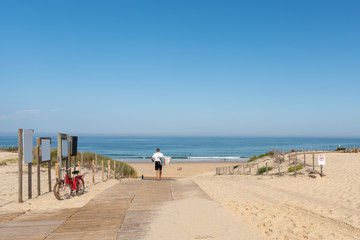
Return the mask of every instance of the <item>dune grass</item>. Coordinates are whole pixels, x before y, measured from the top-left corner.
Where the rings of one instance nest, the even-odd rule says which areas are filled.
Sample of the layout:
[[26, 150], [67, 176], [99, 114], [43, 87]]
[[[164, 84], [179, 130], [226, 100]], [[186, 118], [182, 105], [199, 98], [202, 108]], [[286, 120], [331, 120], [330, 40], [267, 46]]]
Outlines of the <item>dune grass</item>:
[[[259, 169], [257, 173], [259, 175], [264, 174], [262, 173], [266, 172], [266, 167], [263, 167], [259, 168]], [[270, 166], [268, 166], [268, 171], [272, 170], [273, 168]]]
[[[120, 163], [120, 169], [124, 168], [124, 176], [127, 177], [137, 177], [137, 173], [135, 169], [128, 164], [120, 161], [117, 161], [109, 157], [104, 156], [99, 154], [97, 154], [97, 165], [95, 162], [95, 167], [96, 165], [98, 170], [101, 170], [102, 162], [103, 160], [104, 162], [104, 167], [107, 172], [108, 164], [108, 160], [110, 160], [110, 163], [111, 171], [113, 171], [114, 164], [114, 160], [116, 162], [116, 166], [117, 170]], [[84, 152], [82, 153], [83, 157], [83, 164], [85, 168], [91, 168], [92, 166], [92, 161], [95, 160], [95, 153], [89, 152]], [[53, 168], [57, 162], [57, 149], [55, 149], [57, 148], [51, 149], [51, 164]], [[17, 162], [17, 159], [9, 159], [0, 162], [0, 166], [7, 165], [7, 163], [13, 163]], [[35, 147], [34, 150], [34, 158], [32, 164], [35, 165], [37, 164], [37, 152]], [[79, 151], [76, 157], [75, 163], [81, 162], [81, 154]], [[44, 163], [42, 167], [47, 167], [48, 165]], [[74, 162], [74, 157], [72, 157], [72, 165]]]
[[18, 147], [16, 146], [12, 146], [4, 148], [5, 147], [0, 146], [0, 150], [3, 151], [13, 152], [17, 152], [18, 151]]
[[249, 158], [248, 162], [251, 162], [255, 160], [266, 156], [270, 156], [274, 155], [274, 152], [273, 151], [269, 151], [269, 152], [263, 154], [256, 156], [258, 155], [255, 155]]
[[[288, 172], [294, 172], [295, 171], [295, 167], [293, 166], [292, 166], [288, 168]], [[297, 171], [303, 169], [303, 165], [297, 165], [296, 168]]]
[[19, 160], [15, 159], [5, 159], [7, 160], [0, 161], [0, 166], [4, 166], [8, 164], [9, 163], [15, 163]]

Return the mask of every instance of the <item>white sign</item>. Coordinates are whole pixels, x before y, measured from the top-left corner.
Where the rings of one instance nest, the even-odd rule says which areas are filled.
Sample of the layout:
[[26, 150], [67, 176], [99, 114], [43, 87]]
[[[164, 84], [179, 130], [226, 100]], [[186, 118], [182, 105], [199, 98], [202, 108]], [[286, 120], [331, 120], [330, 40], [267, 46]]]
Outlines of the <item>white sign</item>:
[[63, 157], [67, 157], [68, 155], [68, 141], [66, 139], [62, 139], [62, 155]]
[[24, 129], [23, 132], [23, 159], [25, 164], [32, 163], [33, 159], [33, 134], [34, 130], [32, 129]]
[[319, 155], [318, 158], [318, 165], [325, 165], [325, 159], [326, 159], [325, 155]]
[[51, 154], [50, 143], [50, 139], [42, 139], [41, 142], [42, 147], [41, 151], [42, 151], [41, 161], [43, 162], [51, 160]]

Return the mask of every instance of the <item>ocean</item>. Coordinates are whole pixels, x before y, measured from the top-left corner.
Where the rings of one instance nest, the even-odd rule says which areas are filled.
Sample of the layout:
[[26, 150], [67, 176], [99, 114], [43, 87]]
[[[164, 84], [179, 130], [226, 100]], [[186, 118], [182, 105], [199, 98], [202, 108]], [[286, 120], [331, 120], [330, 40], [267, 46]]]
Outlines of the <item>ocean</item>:
[[[179, 162], [206, 161], [246, 161], [249, 157], [267, 152], [277, 147], [281, 151], [288, 151], [292, 149], [299, 150], [334, 150], [340, 145], [346, 147], [360, 147], [360, 138], [311, 138], [289, 137], [141, 137], [111, 136], [79, 136], [78, 145], [78, 151], [88, 151], [107, 156], [112, 158], [129, 162], [147, 162], [158, 146], [164, 155], [172, 157], [172, 161]], [[18, 141], [17, 136], [0, 136], [0, 147], [17, 146]], [[51, 136], [52, 140], [51, 148], [57, 148], [57, 140], [56, 136]], [[36, 134], [34, 137], [34, 147], [36, 144]]]

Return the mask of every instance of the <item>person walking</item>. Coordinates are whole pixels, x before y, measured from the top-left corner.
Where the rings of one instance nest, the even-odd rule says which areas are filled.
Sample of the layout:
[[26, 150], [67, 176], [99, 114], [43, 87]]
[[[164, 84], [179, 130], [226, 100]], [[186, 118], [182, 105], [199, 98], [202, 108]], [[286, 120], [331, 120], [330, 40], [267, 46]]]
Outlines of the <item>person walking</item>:
[[161, 153], [159, 148], [157, 148], [156, 151], [157, 152], [153, 154], [152, 159], [151, 157], [152, 162], [155, 162], [155, 168], [156, 172], [157, 180], [160, 180], [162, 175], [162, 164], [164, 163], [165, 166], [165, 161], [161, 161], [164, 160], [164, 155]]

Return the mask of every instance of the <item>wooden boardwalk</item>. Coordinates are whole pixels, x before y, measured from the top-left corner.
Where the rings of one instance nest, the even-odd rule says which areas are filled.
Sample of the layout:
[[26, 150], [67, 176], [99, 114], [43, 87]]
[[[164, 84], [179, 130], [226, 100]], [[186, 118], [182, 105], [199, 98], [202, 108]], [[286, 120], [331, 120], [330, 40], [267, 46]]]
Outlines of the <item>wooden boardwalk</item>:
[[59, 239], [140, 239], [144, 238], [150, 222], [156, 211], [163, 203], [172, 199], [171, 189], [174, 181], [170, 180], [154, 181], [156, 180], [129, 180], [115, 185], [104, 191], [87, 203], [84, 207], [77, 209], [69, 209], [51, 212], [31, 213], [32, 212], [5, 214], [0, 215], [2, 221], [0, 225], [0, 239], [31, 239], [33, 240], [42, 239], [52, 240]]

